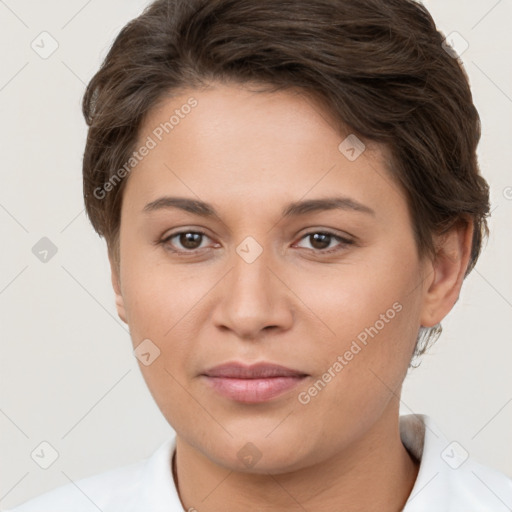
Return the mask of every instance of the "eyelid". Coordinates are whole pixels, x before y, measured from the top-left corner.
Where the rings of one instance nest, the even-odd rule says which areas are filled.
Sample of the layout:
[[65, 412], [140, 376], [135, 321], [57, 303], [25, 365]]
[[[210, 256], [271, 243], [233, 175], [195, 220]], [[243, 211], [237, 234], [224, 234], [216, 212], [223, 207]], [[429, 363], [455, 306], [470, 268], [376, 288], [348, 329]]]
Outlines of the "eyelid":
[[302, 238], [308, 235], [316, 234], [318, 233], [331, 235], [331, 236], [348, 240], [355, 242], [355, 237], [349, 233], [338, 231], [330, 228], [314, 227], [312, 228], [304, 228], [308, 230], [304, 232], [299, 236]]
[[208, 234], [204, 231], [198, 228], [184, 228], [186, 229], [181, 229], [178, 231], [167, 234], [162, 237], [161, 241], [165, 242], [174, 237], [181, 234], [189, 233], [193, 233], [200, 234], [206, 236], [210, 238]]

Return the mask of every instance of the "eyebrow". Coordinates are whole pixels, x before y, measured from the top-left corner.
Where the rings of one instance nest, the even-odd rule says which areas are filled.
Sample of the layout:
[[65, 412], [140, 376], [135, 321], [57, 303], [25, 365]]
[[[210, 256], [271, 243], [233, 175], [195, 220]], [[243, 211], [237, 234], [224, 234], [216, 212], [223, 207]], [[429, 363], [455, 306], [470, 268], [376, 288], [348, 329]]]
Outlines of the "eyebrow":
[[[339, 210], [359, 212], [375, 216], [375, 211], [369, 207], [353, 199], [346, 197], [332, 197], [330, 198], [303, 200], [288, 204], [282, 211], [282, 217], [293, 217], [315, 212], [339, 209]], [[178, 197], [164, 196], [149, 203], [143, 208], [143, 212], [147, 213], [159, 210], [175, 208], [203, 217], [220, 217], [215, 209], [211, 204], [198, 200]]]

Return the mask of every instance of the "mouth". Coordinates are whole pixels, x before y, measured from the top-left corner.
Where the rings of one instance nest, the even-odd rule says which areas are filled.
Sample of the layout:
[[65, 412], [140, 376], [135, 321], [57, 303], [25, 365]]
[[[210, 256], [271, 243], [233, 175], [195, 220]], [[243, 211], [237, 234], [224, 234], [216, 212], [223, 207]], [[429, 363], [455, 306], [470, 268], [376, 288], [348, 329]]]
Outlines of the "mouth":
[[228, 363], [211, 368], [200, 375], [213, 390], [226, 398], [243, 403], [260, 403], [274, 399], [290, 391], [299, 385], [309, 375], [303, 372], [272, 363], [259, 363], [252, 365], [247, 365], [239, 363]]

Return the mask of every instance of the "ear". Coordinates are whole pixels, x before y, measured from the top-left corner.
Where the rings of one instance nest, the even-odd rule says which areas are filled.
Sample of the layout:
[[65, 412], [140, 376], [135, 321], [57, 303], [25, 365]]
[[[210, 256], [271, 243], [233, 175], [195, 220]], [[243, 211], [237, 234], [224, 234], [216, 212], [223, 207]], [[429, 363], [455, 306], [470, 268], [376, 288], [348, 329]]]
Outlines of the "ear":
[[111, 280], [113, 288], [115, 293], [116, 301], [116, 307], [118, 315], [124, 323], [128, 323], [127, 321], [126, 312], [122, 295], [120, 283], [119, 270], [119, 265], [117, 265], [113, 257], [109, 251], [108, 255], [110, 264], [111, 272]]
[[435, 261], [431, 263], [431, 268], [422, 308], [420, 321], [422, 327], [432, 327], [438, 324], [450, 311], [459, 297], [460, 291], [471, 254], [474, 225], [470, 218], [465, 222], [461, 221], [448, 232], [435, 237], [436, 253]]

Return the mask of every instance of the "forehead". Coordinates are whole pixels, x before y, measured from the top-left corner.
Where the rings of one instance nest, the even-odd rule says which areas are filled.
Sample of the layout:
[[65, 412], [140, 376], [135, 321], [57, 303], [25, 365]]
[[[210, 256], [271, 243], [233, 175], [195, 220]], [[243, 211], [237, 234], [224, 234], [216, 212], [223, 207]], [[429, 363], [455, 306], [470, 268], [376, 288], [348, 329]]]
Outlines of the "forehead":
[[[338, 141], [339, 135], [335, 128], [336, 122], [325, 110], [319, 100], [298, 89], [290, 89], [274, 92], [269, 92], [249, 86], [214, 83], [206, 89], [197, 90], [189, 89], [173, 97], [164, 97], [149, 114], [141, 128], [139, 139], [143, 139], [147, 134], [153, 134], [161, 142], [180, 142], [184, 131], [194, 130], [195, 138], [189, 141], [196, 148], [194, 142], [207, 143], [226, 142], [230, 139], [245, 144], [240, 150], [249, 149], [256, 145], [266, 144], [266, 152], [281, 146], [304, 144], [311, 145], [315, 138], [323, 138], [323, 145]], [[335, 138], [330, 141], [325, 138], [329, 135]]]
[[[240, 205], [251, 209], [256, 202], [261, 207], [279, 202], [286, 196], [292, 201], [307, 195], [318, 196], [337, 192], [363, 202], [380, 203], [386, 195], [394, 195], [403, 201], [403, 194], [387, 169], [388, 154], [385, 147], [375, 144], [360, 146], [349, 131], [342, 131], [320, 102], [298, 90], [289, 90], [274, 92], [256, 92], [244, 86], [217, 84], [205, 90], [186, 90], [173, 97], [165, 98], [150, 112], [140, 130], [138, 146], [150, 141], [151, 149], [130, 174], [125, 194], [136, 191], [135, 195], [147, 201], [154, 200], [164, 192], [183, 193], [189, 196], [208, 197], [218, 203], [233, 202], [243, 198]], [[346, 154], [347, 147], [353, 151]]]

